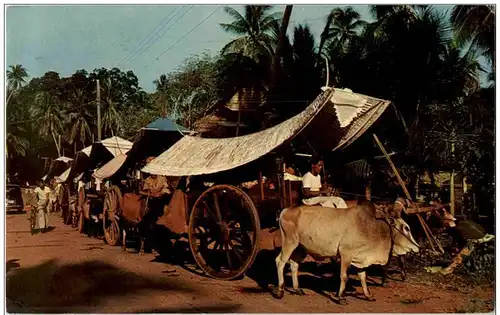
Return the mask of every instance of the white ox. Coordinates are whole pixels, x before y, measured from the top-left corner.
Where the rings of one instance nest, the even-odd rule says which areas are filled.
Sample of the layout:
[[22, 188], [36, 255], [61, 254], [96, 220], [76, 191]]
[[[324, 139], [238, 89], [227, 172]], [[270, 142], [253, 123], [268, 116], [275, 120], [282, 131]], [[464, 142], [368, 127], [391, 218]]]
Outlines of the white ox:
[[351, 264], [359, 269], [358, 275], [361, 281], [364, 294], [368, 300], [375, 300], [368, 291], [365, 268], [371, 265], [386, 265], [391, 255], [403, 255], [409, 252], [418, 252], [419, 248], [412, 235], [408, 225], [402, 218], [394, 218], [376, 219], [376, 209], [372, 203], [364, 201], [352, 207], [344, 209], [334, 209], [325, 207], [301, 205], [283, 210], [279, 219], [282, 241], [282, 249], [276, 260], [279, 284], [273, 295], [277, 298], [282, 298], [284, 294], [284, 268], [287, 262], [290, 262], [293, 285], [293, 293], [303, 294], [303, 290], [299, 289], [298, 274], [299, 263], [309, 254], [314, 258], [325, 257], [340, 258], [340, 286], [336, 300], [340, 302], [346, 302], [342, 296], [348, 279], [347, 270]]

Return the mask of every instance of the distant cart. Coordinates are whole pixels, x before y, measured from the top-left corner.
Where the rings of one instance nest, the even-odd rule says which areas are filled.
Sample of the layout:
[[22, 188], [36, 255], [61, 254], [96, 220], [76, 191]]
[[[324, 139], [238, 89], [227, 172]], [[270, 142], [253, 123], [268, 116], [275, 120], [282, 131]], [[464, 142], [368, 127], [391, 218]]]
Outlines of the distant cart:
[[[144, 165], [145, 159], [152, 156], [157, 156], [169, 148], [183, 136], [183, 132], [189, 132], [186, 128], [175, 123], [167, 118], [159, 118], [140, 129], [131, 148], [126, 155], [121, 156], [117, 156], [104, 165], [93, 173], [93, 177], [104, 182], [107, 181], [110, 183], [103, 200], [103, 207], [102, 218], [105, 240], [110, 245], [118, 245], [122, 236], [122, 232], [120, 224], [125, 220], [135, 220], [136, 218], [128, 218], [126, 214], [122, 211], [124, 207], [131, 207], [134, 213], [144, 212], [146, 210], [138, 207], [146, 207], [148, 203], [138, 202], [140, 197], [139, 191], [143, 183], [140, 170]], [[132, 198], [123, 198], [127, 196]]]
[[[366, 131], [385, 111], [391, 102], [340, 89], [326, 88], [303, 112], [271, 128], [252, 134], [233, 138], [211, 139], [187, 135], [143, 168], [142, 172], [170, 177], [181, 177], [180, 182], [167, 208], [164, 223], [170, 230], [179, 233], [188, 233], [190, 249], [199, 267], [210, 276], [219, 279], [233, 279], [242, 276], [252, 264], [258, 252], [262, 228], [276, 227], [278, 214], [281, 209], [300, 202], [301, 182], [285, 178], [286, 162], [295, 154], [289, 145], [292, 141], [307, 140], [308, 144], [318, 150], [328, 151], [340, 149], [352, 143]], [[123, 199], [117, 192], [109, 191], [107, 211], [111, 217], [118, 210]]]

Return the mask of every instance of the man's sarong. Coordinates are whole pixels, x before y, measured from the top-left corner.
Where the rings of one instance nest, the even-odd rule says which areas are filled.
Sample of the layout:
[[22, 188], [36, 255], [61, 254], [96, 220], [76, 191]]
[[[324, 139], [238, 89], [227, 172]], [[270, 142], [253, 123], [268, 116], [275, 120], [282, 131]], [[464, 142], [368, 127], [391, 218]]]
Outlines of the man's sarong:
[[47, 200], [39, 200], [37, 204], [37, 225], [39, 229], [43, 229], [48, 227], [49, 226], [47, 210], [48, 203]]
[[319, 197], [314, 197], [302, 200], [303, 203], [307, 205], [316, 205], [318, 204], [324, 207], [339, 208], [348, 208], [348, 207], [346, 203], [342, 198], [334, 196], [317, 196]]

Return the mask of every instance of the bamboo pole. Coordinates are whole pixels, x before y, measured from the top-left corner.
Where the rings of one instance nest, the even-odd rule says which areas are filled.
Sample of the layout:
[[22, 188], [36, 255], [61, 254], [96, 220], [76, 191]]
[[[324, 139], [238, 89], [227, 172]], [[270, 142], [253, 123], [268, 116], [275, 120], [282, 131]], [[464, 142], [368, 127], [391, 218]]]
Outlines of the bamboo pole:
[[263, 178], [262, 171], [259, 171], [259, 179], [260, 193], [261, 201], [264, 201], [264, 191]]
[[[381, 150], [383, 154], [389, 163], [398, 180], [398, 181], [404, 192], [408, 200], [412, 201], [411, 195], [409, 193], [404, 182], [401, 177], [398, 171], [384, 147], [378, 138], [376, 134], [373, 134], [374, 139]], [[445, 253], [441, 245], [437, 239], [432, 235], [432, 233], [427, 225], [418, 212], [416, 214], [418, 219], [422, 226], [433, 251], [436, 251], [433, 242], [434, 241], [441, 252], [441, 253]], [[402, 207], [406, 214], [407, 213], [406, 208]]]
[[[451, 204], [450, 208], [450, 212], [453, 216], [455, 213], [455, 171], [454, 166], [451, 173], [450, 184], [450, 204]], [[452, 159], [454, 156], [455, 146], [454, 139], [451, 144], [451, 149]]]

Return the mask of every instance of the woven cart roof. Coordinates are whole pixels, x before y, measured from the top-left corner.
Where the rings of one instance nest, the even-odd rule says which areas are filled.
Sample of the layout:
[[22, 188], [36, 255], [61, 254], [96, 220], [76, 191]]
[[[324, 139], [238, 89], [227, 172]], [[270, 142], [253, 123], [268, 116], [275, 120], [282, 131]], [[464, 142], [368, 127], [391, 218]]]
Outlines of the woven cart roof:
[[301, 113], [275, 126], [259, 132], [239, 137], [217, 139], [186, 136], [143, 168], [143, 172], [154, 174], [170, 176], [182, 176], [210, 174], [232, 169], [253, 161], [272, 151], [287, 141], [295, 137], [303, 131], [313, 135], [315, 140], [320, 146], [335, 150], [352, 142], [364, 132], [382, 113], [391, 102], [376, 99], [344, 90], [339, 90], [331, 88], [324, 91]]

